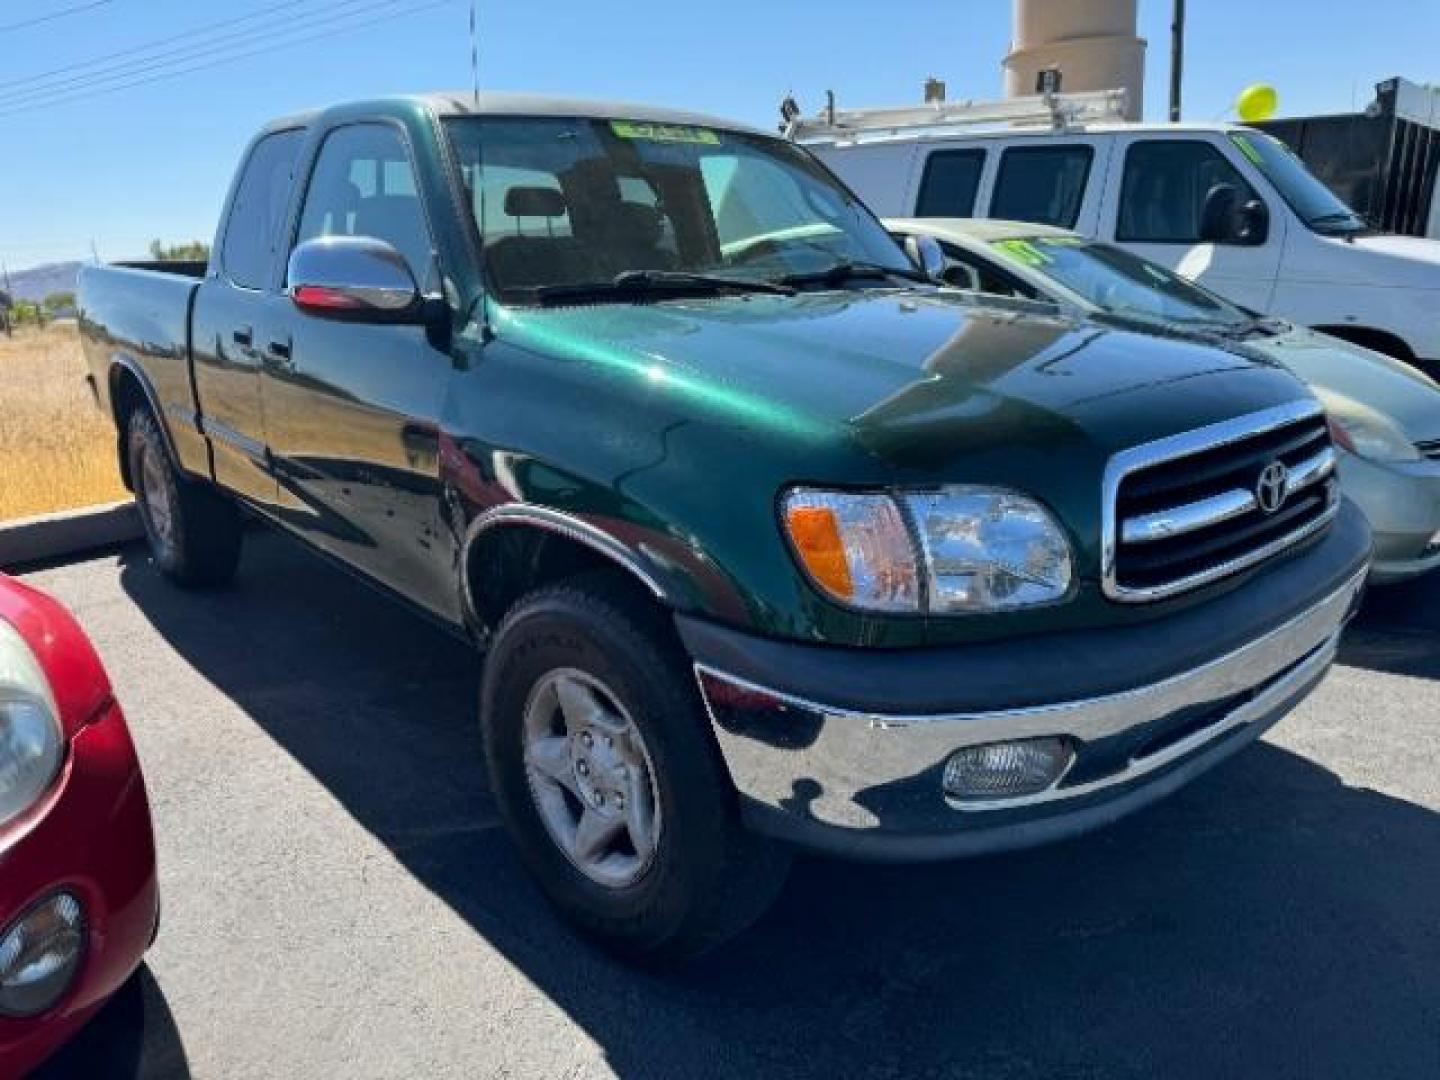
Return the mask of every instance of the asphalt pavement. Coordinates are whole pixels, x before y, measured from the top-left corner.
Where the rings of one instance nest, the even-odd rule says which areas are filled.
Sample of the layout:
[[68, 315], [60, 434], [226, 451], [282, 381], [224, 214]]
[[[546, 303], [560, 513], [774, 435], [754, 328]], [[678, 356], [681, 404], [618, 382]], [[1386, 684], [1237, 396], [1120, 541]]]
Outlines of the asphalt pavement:
[[589, 949], [549, 913], [499, 828], [486, 786], [475, 719], [478, 660], [466, 646], [276, 535], [253, 534], [235, 587], [190, 594], [164, 584], [139, 546], [27, 575], [69, 605], [95, 639], [131, 721], [154, 804], [164, 909], [161, 934], [141, 975], [46, 1073], [51, 1077], [849, 1076], [1026, 1079], [1121, 1077], [1438, 1077], [1440, 1062], [1440, 580], [1372, 594], [1326, 684], [1261, 742], [1167, 801], [1102, 832], [1046, 849], [944, 865], [887, 868], [802, 859], [774, 910], [748, 934], [678, 976], [640, 975]]

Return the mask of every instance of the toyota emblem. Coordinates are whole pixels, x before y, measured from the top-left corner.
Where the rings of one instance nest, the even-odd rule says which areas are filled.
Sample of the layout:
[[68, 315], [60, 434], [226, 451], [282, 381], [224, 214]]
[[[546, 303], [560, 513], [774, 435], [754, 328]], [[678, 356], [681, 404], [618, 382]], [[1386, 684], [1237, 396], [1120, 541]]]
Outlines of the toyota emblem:
[[1262, 469], [1256, 482], [1254, 492], [1259, 507], [1265, 514], [1272, 514], [1280, 509], [1289, 493], [1290, 472], [1287, 466], [1281, 461], [1273, 461]]

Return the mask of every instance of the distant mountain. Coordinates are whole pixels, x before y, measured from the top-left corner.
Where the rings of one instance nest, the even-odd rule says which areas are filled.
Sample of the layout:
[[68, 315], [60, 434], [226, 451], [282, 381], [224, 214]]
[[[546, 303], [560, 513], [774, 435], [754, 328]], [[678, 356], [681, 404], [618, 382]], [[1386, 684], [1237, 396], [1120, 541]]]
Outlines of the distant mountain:
[[[13, 295], [16, 299], [39, 302], [49, 295], [59, 292], [74, 292], [77, 287], [78, 274], [83, 264], [77, 260], [43, 265], [20, 271], [11, 271], [9, 276]], [[0, 291], [4, 290], [4, 282], [0, 279]]]

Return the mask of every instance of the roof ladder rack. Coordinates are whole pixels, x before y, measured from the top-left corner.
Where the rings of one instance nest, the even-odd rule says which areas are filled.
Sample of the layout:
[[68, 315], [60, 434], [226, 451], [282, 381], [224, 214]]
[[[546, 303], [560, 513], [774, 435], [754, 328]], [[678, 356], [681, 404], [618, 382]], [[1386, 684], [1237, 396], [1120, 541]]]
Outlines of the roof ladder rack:
[[1086, 122], [1123, 122], [1128, 95], [1123, 88], [1099, 91], [1022, 96], [996, 101], [933, 102], [924, 105], [859, 109], [826, 108], [819, 116], [809, 119], [793, 117], [784, 128], [786, 137], [798, 142], [858, 142], [870, 138], [888, 138], [946, 129], [964, 131], [973, 129], [1046, 126], [1055, 130], [1081, 129]]

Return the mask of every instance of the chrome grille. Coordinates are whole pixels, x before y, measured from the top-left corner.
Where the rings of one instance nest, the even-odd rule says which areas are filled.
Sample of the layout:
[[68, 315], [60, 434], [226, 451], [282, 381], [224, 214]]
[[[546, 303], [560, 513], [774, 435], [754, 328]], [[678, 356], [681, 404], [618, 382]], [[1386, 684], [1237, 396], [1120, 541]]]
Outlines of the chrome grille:
[[1440, 459], [1440, 440], [1432, 440], [1428, 441], [1415, 443], [1418, 452], [1425, 457], [1431, 459]]
[[1317, 404], [1297, 403], [1204, 428], [1122, 452], [1112, 459], [1106, 476], [1103, 584], [1108, 596], [1125, 601], [1155, 600], [1191, 589], [1267, 560], [1325, 528], [1339, 507], [1336, 458], [1323, 414]]

